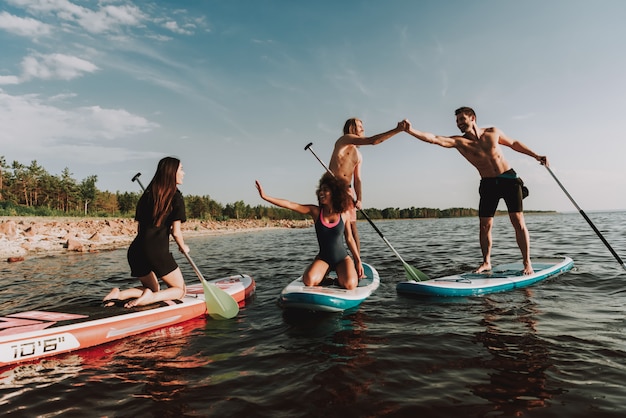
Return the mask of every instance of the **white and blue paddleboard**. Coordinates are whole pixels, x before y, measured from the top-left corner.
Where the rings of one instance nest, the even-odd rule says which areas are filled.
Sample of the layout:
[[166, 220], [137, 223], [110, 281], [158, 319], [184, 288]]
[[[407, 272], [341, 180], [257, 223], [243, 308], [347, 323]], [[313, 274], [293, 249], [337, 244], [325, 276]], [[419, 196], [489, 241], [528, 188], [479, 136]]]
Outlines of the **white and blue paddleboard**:
[[358, 287], [352, 290], [348, 290], [335, 284], [320, 286], [305, 286], [302, 281], [302, 276], [292, 282], [283, 289], [279, 297], [279, 305], [286, 309], [299, 309], [312, 311], [333, 312], [341, 312], [356, 308], [376, 290], [380, 283], [379, 273], [371, 266], [365, 263], [362, 263], [364, 270], [365, 278], [360, 279]]
[[412, 295], [441, 296], [471, 296], [506, 291], [527, 286], [568, 271], [573, 268], [573, 260], [568, 257], [557, 257], [553, 258], [535, 258], [531, 260], [534, 272], [530, 275], [523, 275], [523, 266], [521, 262], [511, 263], [495, 266], [492, 270], [480, 273], [466, 273], [437, 278], [423, 281], [404, 281], [397, 284], [396, 289], [399, 294]]

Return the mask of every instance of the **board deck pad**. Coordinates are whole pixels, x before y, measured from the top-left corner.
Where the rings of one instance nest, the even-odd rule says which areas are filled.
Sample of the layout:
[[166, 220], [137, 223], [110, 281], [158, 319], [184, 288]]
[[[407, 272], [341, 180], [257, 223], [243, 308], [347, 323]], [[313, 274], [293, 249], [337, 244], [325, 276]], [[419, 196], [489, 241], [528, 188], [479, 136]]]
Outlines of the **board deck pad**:
[[331, 284], [323, 284], [318, 286], [305, 286], [302, 280], [302, 276], [287, 285], [282, 291], [279, 297], [279, 305], [286, 309], [301, 309], [310, 311], [341, 312], [356, 308], [376, 290], [381, 282], [377, 271], [370, 264], [362, 263], [366, 277], [359, 280], [359, 284], [357, 288], [350, 290], [338, 286], [335, 279]]
[[568, 257], [558, 257], [548, 258], [531, 258], [534, 273], [529, 275], [523, 275], [523, 264], [519, 262], [498, 265], [489, 271], [478, 273], [471, 272], [431, 279], [424, 281], [404, 281], [397, 284], [396, 289], [399, 294], [412, 295], [451, 296], [472, 296], [505, 291], [528, 286], [551, 277], [559, 275], [572, 269], [574, 264], [572, 259]]

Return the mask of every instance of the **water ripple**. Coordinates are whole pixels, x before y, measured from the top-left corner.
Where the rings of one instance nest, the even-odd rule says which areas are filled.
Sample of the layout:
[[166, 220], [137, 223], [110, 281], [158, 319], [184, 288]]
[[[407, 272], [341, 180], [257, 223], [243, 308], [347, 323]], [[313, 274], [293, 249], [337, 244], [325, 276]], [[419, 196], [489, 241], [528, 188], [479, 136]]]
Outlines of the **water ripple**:
[[[36, 362], [0, 369], [0, 413], [17, 416], [200, 416], [311, 417], [448, 416], [617, 417], [626, 414], [623, 404], [626, 375], [626, 312], [624, 271], [579, 214], [526, 215], [533, 256], [569, 255], [576, 262], [575, 270], [528, 288], [478, 297], [456, 298], [413, 298], [396, 295], [395, 284], [406, 276], [402, 264], [376, 232], [364, 222], [359, 224], [364, 260], [378, 268], [382, 285], [357, 311], [341, 315], [282, 311], [275, 302], [282, 288], [301, 273], [317, 252], [313, 229], [281, 230], [188, 239], [193, 259], [208, 279], [239, 273], [250, 273], [257, 281], [257, 294], [232, 321], [219, 321], [203, 318], [90, 349]], [[91, 254], [36, 258], [1, 266], [0, 311], [4, 315], [22, 310], [96, 304], [112, 286], [136, 286], [128, 271], [125, 249]], [[375, 222], [405, 261], [433, 277], [470, 270], [480, 264], [477, 218]], [[590, 214], [597, 227], [618, 252], [626, 256], [626, 213]], [[521, 259], [508, 218], [497, 217], [494, 228], [494, 264]], [[176, 255], [188, 283], [198, 280], [185, 260]]]

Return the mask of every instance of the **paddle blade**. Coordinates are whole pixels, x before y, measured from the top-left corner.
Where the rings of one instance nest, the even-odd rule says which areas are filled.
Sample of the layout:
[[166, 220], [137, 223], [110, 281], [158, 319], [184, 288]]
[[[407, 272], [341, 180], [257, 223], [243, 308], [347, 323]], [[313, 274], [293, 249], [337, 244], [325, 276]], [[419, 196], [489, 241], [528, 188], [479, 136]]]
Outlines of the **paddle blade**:
[[214, 284], [211, 284], [202, 279], [202, 282], [208, 314], [214, 319], [221, 320], [226, 319], [230, 319], [238, 315], [239, 309], [238, 303], [234, 299], [234, 298]]
[[415, 281], [419, 281], [428, 280], [429, 278], [428, 276], [416, 268], [411, 266], [410, 265], [405, 263], [404, 266], [406, 274], [407, 279], [410, 280]]

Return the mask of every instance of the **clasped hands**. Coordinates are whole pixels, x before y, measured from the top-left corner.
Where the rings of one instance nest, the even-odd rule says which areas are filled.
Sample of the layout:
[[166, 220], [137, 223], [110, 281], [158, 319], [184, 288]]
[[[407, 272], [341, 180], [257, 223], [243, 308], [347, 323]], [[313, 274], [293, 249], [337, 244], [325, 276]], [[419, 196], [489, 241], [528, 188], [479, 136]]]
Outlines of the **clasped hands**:
[[399, 122], [396, 129], [407, 132], [409, 132], [411, 125], [408, 119], [405, 119]]

